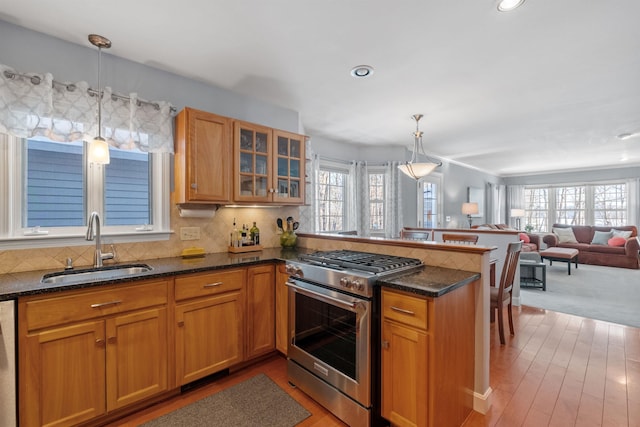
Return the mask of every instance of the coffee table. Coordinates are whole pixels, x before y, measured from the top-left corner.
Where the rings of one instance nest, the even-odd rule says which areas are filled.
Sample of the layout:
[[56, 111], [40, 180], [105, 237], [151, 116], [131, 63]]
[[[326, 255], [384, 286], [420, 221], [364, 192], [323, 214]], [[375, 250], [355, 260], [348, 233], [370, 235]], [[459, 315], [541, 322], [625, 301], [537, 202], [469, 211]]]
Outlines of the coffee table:
[[577, 270], [578, 266], [578, 259], [579, 251], [576, 249], [570, 248], [552, 247], [539, 252], [542, 260], [547, 259], [549, 260], [549, 265], [551, 266], [553, 261], [558, 261], [567, 262], [568, 268], [568, 275], [571, 275], [571, 262], [574, 262]]

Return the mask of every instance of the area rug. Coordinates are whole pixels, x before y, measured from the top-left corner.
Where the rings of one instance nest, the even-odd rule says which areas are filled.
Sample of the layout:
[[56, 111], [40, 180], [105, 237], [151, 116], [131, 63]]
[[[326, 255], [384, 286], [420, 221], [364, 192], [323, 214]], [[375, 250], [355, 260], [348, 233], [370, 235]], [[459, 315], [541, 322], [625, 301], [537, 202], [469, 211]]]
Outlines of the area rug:
[[553, 266], [546, 264], [547, 278], [546, 293], [540, 289], [526, 288], [521, 288], [521, 304], [579, 316], [593, 319], [602, 320], [628, 326], [640, 327], [640, 270], [580, 264], [576, 270], [572, 265], [571, 275], [567, 275], [567, 265], [563, 262], [554, 262]]
[[186, 427], [213, 426], [256, 427], [292, 427], [312, 415], [263, 373], [225, 390], [219, 392], [144, 424], [145, 427], [171, 427], [182, 426]]

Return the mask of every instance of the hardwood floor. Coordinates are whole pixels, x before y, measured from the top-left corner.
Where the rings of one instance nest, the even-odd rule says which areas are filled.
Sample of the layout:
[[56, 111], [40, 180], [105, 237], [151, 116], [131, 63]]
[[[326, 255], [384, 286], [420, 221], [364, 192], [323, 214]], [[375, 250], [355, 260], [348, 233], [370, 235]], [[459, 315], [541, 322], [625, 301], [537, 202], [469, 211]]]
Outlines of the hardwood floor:
[[[497, 331], [491, 326], [491, 352], [490, 383], [493, 390], [493, 405], [487, 414], [472, 413], [463, 427], [567, 426], [640, 427], [640, 329], [524, 306], [514, 308], [515, 337], [507, 336], [506, 346], [500, 346]], [[115, 426], [136, 426], [261, 373], [267, 375], [313, 414], [299, 426], [335, 427], [345, 425], [300, 391], [289, 386], [286, 377], [286, 360], [278, 355], [261, 363], [142, 411], [110, 425]]]

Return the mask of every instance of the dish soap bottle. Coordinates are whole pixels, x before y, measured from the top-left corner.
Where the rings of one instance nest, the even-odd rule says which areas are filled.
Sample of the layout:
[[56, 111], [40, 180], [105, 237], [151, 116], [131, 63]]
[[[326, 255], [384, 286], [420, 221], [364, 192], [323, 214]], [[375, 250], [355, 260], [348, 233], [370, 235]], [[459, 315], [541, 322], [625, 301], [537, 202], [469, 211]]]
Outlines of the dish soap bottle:
[[259, 245], [260, 243], [259, 233], [259, 229], [257, 226], [255, 220], [250, 230], [250, 238], [254, 245]]

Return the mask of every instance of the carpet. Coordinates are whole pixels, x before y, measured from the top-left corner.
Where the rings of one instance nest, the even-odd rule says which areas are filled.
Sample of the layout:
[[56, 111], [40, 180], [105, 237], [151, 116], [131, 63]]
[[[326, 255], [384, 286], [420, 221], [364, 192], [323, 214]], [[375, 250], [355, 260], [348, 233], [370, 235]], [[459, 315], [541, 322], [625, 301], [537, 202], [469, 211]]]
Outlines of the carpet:
[[572, 264], [570, 277], [567, 273], [567, 265], [563, 262], [554, 262], [552, 267], [545, 261], [547, 274], [547, 291], [521, 287], [521, 304], [579, 316], [593, 319], [602, 320], [627, 326], [640, 327], [640, 270], [580, 264], [576, 270]]
[[189, 427], [208, 426], [261, 427], [292, 427], [312, 415], [263, 373], [250, 379], [200, 400], [142, 425], [146, 427], [171, 427], [182, 426]]

